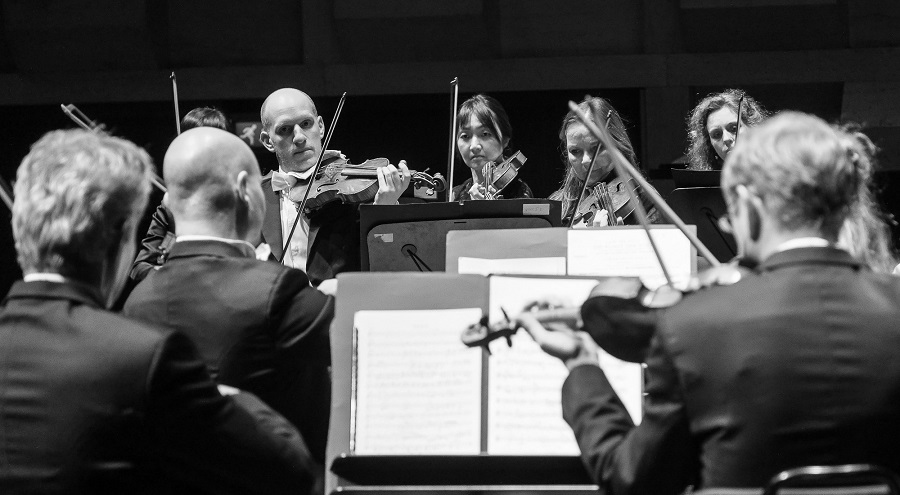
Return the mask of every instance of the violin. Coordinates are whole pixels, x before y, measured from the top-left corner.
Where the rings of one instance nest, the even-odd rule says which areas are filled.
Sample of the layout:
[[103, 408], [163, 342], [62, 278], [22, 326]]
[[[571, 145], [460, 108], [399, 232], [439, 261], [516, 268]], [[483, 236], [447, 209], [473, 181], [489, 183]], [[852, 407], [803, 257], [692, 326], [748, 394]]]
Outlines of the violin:
[[[749, 267], [736, 263], [709, 269], [696, 277], [688, 290], [677, 290], [666, 284], [655, 289], [648, 289], [638, 277], [601, 277], [581, 307], [557, 307], [532, 309], [531, 315], [541, 324], [549, 326], [559, 324], [572, 329], [583, 329], [609, 354], [623, 361], [637, 363], [645, 362], [655, 330], [660, 311], [676, 304], [687, 294], [714, 286], [734, 284], [750, 271]], [[479, 322], [466, 328], [461, 335], [462, 342], [469, 347], [483, 347], [490, 353], [488, 346], [494, 340], [505, 339], [511, 347], [511, 338], [521, 327], [517, 319], [511, 319], [504, 310], [504, 320], [490, 325], [487, 316], [483, 316]], [[539, 335], [531, 334], [541, 348], [555, 355], [565, 355], [567, 346], [576, 347], [569, 336], [553, 335], [557, 332], [546, 332]]]
[[634, 191], [635, 195], [641, 198], [642, 187], [633, 178], [625, 181], [618, 177], [608, 182], [598, 182], [580, 202], [577, 206], [571, 221], [572, 225], [581, 222], [590, 223], [599, 210], [605, 210], [608, 216], [607, 225], [617, 225], [620, 217], [625, 225], [637, 223], [634, 214], [635, 208], [630, 199], [630, 194], [623, 188], [628, 187]]
[[[485, 164], [482, 171], [484, 178], [486, 199], [490, 200], [497, 199], [501, 199], [498, 193], [508, 186], [516, 177], [519, 169], [523, 166], [527, 159], [521, 151], [518, 151], [498, 165], [493, 162], [489, 162]], [[491, 190], [495, 191], [492, 194]]]
[[[379, 189], [376, 169], [390, 165], [389, 159], [383, 158], [371, 159], [357, 165], [350, 164], [347, 160], [342, 158], [333, 161], [322, 167], [310, 185], [311, 190], [305, 204], [306, 212], [315, 211], [327, 205], [338, 201], [345, 204], [357, 204], [373, 201]], [[430, 175], [425, 172], [411, 171], [411, 183], [417, 187], [427, 187], [429, 195], [447, 190], [447, 183], [441, 174]], [[299, 202], [305, 193], [305, 188], [291, 189], [288, 196], [292, 201]]]

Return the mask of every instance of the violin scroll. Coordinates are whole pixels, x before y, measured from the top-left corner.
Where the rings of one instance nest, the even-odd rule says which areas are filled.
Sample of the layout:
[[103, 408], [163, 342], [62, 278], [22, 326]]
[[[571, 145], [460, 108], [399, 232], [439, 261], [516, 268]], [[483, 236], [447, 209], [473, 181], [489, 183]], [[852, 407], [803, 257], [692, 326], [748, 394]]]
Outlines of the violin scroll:
[[[483, 316], [479, 322], [466, 328], [461, 335], [462, 342], [469, 347], [482, 347], [490, 354], [489, 345], [492, 341], [505, 338], [508, 345], [512, 347], [512, 336], [521, 328], [525, 328], [536, 342], [547, 352], [556, 355], [572, 348], [571, 337], [571, 329], [581, 328], [581, 316], [577, 307], [565, 306], [543, 302], [528, 305], [524, 311], [514, 318], [510, 318], [502, 308], [504, 319], [496, 324], [489, 324], [487, 315]], [[546, 330], [542, 325], [550, 327], [553, 331]], [[539, 325], [528, 324], [537, 321]], [[537, 331], [538, 326], [543, 332]]]
[[471, 325], [464, 330], [461, 335], [461, 342], [468, 347], [483, 347], [490, 354], [489, 343], [497, 339], [505, 338], [509, 346], [512, 347], [512, 342], [511, 337], [517, 332], [519, 327], [508, 320], [499, 325], [489, 325], [488, 316], [484, 315], [477, 323]]

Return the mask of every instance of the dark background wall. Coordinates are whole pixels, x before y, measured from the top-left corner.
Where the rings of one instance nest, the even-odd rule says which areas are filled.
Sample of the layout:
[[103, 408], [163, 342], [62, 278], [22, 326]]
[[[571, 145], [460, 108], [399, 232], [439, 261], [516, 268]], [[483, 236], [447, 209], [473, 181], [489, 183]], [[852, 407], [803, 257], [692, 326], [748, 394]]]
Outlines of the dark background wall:
[[[181, 114], [198, 105], [216, 105], [236, 120], [257, 120], [259, 105], [270, 91], [285, 86], [301, 87], [315, 98], [321, 114], [329, 121], [342, 91], [349, 96], [331, 145], [357, 162], [379, 156], [407, 160], [413, 168], [446, 172], [450, 79], [460, 77], [461, 98], [485, 91], [504, 103], [514, 126], [514, 143], [529, 159], [522, 175], [540, 197], [554, 191], [561, 178], [557, 133], [568, 99], [580, 100], [586, 93], [607, 97], [631, 123], [630, 132], [643, 167], [665, 191], [667, 165], [679, 159], [685, 148], [684, 116], [703, 95], [729, 87], [742, 87], [771, 110], [798, 109], [830, 119], [863, 121], [881, 148], [883, 168], [900, 168], [900, 3], [893, 0], [516, 0], [321, 0], [193, 1], [46, 0], [35, 2], [0, 0], [0, 165], [0, 176], [10, 181], [30, 144], [49, 129], [74, 126], [59, 110], [60, 103], [74, 103], [90, 117], [148, 149], [158, 164], [175, 132], [170, 73], [177, 71]], [[0, 224], [0, 295], [19, 276], [5, 209]], [[275, 166], [271, 154], [257, 153], [263, 170]], [[457, 169], [457, 183], [467, 177], [465, 169]]]

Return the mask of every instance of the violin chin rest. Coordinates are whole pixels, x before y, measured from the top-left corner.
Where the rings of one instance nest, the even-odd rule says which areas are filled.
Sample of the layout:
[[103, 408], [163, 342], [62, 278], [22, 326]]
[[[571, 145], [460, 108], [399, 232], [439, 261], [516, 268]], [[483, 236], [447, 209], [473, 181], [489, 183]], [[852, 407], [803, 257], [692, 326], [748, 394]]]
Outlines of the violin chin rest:
[[602, 295], [587, 298], [581, 309], [581, 314], [584, 325], [583, 329], [609, 354], [624, 361], [638, 363], [644, 362], [654, 333], [659, 309], [645, 307], [638, 299]]

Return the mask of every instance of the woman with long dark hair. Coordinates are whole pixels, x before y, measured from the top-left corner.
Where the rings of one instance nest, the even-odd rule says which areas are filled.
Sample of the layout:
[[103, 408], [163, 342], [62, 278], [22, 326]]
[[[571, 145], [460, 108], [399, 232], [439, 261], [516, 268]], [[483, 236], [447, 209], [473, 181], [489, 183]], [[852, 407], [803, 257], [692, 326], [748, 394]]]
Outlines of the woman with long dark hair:
[[457, 149], [461, 158], [471, 171], [471, 178], [453, 188], [451, 198], [455, 200], [533, 198], [532, 191], [524, 181], [517, 177], [500, 190], [496, 190], [491, 184], [486, 184], [484, 175], [485, 165], [490, 163], [499, 164], [506, 159], [512, 136], [512, 128], [506, 112], [497, 100], [484, 94], [477, 94], [461, 104], [457, 117]]

